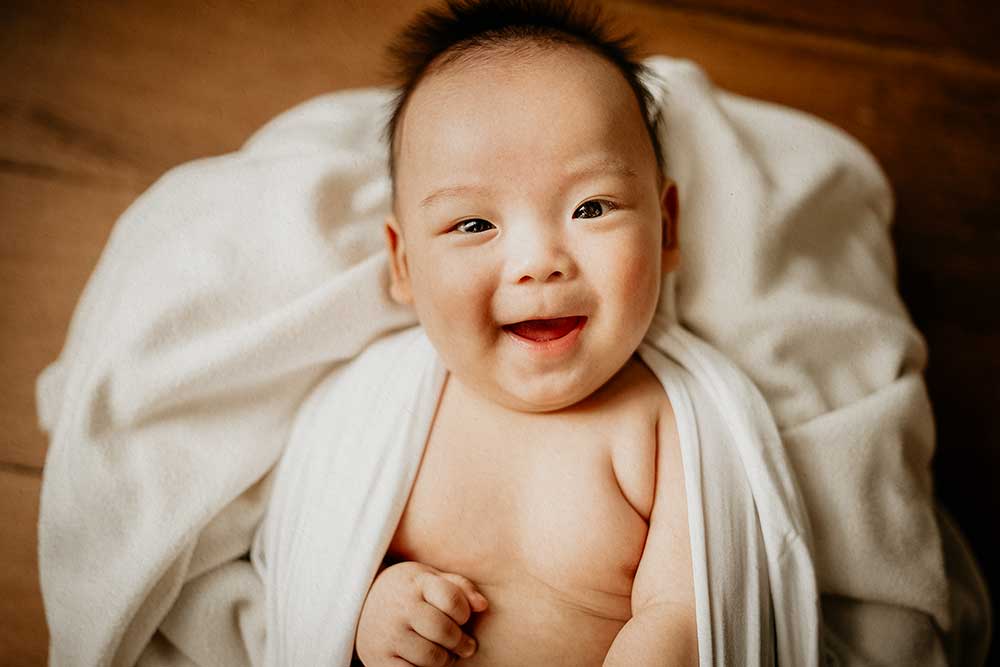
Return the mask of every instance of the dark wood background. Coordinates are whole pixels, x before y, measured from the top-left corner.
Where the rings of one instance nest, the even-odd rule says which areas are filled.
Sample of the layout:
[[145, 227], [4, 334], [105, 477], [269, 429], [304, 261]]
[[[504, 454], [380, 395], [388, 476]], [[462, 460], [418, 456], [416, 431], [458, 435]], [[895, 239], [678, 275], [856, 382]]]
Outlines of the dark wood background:
[[[12, 665], [43, 664], [48, 639], [37, 579], [36, 520], [46, 441], [35, 425], [34, 379], [60, 350], [72, 310], [118, 215], [166, 169], [194, 158], [231, 151], [270, 117], [309, 97], [340, 88], [381, 84], [381, 48], [422, 0], [264, 2], [212, 1], [53, 2], [16, 0], [0, 7], [0, 389], [0, 663]], [[1000, 200], [1000, 11], [994, 2], [726, 0], [663, 2], [609, 1], [625, 24], [638, 28], [648, 52], [690, 58], [700, 63], [717, 83], [732, 90], [806, 110], [840, 126], [870, 147], [885, 168], [897, 194], [896, 242], [901, 293], [931, 348], [927, 377], [940, 436], [934, 465], [940, 502], [956, 516], [996, 591], [1000, 586], [1000, 551], [994, 536], [1000, 502], [996, 471], [1000, 460]]]

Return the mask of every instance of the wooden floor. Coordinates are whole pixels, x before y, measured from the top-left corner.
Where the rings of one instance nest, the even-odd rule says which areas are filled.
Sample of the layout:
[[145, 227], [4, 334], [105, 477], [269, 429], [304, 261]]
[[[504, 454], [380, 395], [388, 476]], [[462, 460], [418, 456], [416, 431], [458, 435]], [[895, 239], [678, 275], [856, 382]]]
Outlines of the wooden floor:
[[[59, 352], [73, 308], [118, 214], [164, 170], [194, 158], [233, 150], [268, 118], [302, 100], [333, 89], [385, 83], [379, 73], [381, 48], [420, 1], [193, 2], [21, 2], [0, 6], [0, 323], [0, 665], [33, 665], [45, 662], [47, 637], [37, 578], [35, 529], [46, 442], [35, 425], [34, 378]], [[612, 8], [643, 35], [647, 51], [694, 59], [718, 83], [740, 93], [775, 101], [815, 113], [854, 134], [878, 156], [897, 192], [898, 212], [895, 232], [902, 295], [930, 345], [929, 385], [940, 435], [935, 467], [939, 496], [969, 538], [995, 590], [1000, 590], [1000, 551], [992, 528], [1000, 511], [1000, 194], [1000, 11], [993, 2], [965, 2], [708, 0], [701, 2], [609, 2]]]

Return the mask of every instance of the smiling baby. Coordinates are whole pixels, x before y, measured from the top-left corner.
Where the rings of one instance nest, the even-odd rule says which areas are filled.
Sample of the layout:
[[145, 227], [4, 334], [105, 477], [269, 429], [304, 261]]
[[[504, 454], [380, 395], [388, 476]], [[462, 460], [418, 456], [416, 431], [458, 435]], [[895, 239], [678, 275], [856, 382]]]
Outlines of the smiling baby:
[[659, 381], [635, 353], [656, 311], [663, 276], [678, 266], [676, 187], [665, 178], [651, 96], [639, 79], [641, 69], [625, 41], [610, 38], [598, 12], [561, 2], [461, 1], [421, 14], [402, 34], [393, 51], [404, 81], [389, 126], [394, 211], [384, 226], [392, 270], [391, 296], [412, 307], [448, 372], [415, 484], [380, 571], [367, 596], [356, 636], [356, 655], [366, 665], [445, 665], [457, 658], [478, 666], [695, 664], [697, 653], [691, 562], [683, 474], [673, 410]]

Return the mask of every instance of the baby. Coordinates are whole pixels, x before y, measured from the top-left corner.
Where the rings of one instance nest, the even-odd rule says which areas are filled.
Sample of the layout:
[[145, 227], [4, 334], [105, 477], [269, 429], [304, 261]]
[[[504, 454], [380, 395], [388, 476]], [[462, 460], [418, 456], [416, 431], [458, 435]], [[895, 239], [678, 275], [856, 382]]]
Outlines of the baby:
[[355, 652], [364, 665], [446, 665], [459, 656], [475, 666], [691, 664], [697, 661], [693, 584], [683, 474], [673, 410], [659, 381], [635, 353], [656, 311], [662, 276], [678, 266], [676, 187], [664, 177], [651, 98], [637, 77], [641, 70], [624, 41], [609, 38], [597, 12], [549, 2], [453, 1], [442, 10], [425, 13], [405, 31], [395, 50], [405, 81], [389, 126], [394, 209], [386, 224], [394, 300], [411, 306], [449, 372], [415, 483], [381, 571], [370, 588], [359, 623]]

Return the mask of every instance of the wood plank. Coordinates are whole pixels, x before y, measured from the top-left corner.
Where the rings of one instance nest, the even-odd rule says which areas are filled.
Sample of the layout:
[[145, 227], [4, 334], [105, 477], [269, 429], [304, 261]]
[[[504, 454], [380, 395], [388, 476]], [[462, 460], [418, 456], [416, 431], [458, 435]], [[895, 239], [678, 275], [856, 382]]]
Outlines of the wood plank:
[[4, 362], [0, 367], [0, 432], [0, 462], [42, 468], [47, 442], [36, 424], [34, 381], [45, 366], [56, 359], [61, 349], [73, 310], [86, 281], [95, 265], [114, 221], [137, 195], [137, 191], [11, 174], [0, 173], [0, 208], [4, 213], [3, 237], [0, 246], [0, 354]]
[[0, 158], [20, 165], [43, 165], [59, 171], [136, 182], [146, 182], [178, 163], [235, 149], [265, 121], [298, 102], [333, 89], [377, 84], [383, 45], [420, 2], [331, 3], [315, 1], [292, 4], [227, 2], [121, 3], [106, 0], [83, 4], [63, 1], [47, 3], [14, 2], [7, 10], [10, 19], [0, 29], [4, 54], [0, 61], [0, 79], [13, 83], [0, 91]]
[[[1000, 31], [1000, 7], [997, 3], [978, 0], [961, 0], [949, 2], [914, 2], [906, 0], [883, 0], [876, 2], [861, 0], [827, 0], [819, 2], [800, 3], [783, 0], [670, 0], [670, 6], [700, 13], [714, 13], [746, 23], [760, 23], [772, 26], [831, 34], [876, 44], [899, 46], [931, 52], [953, 52], [996, 63], [1000, 58], [1000, 42], [995, 38]], [[647, 0], [651, 5], [662, 6], [669, 4], [663, 0]]]
[[0, 520], [0, 615], [0, 662], [11, 667], [46, 664], [48, 636], [42, 604], [37, 563], [37, 522], [39, 503], [40, 479], [37, 474], [25, 474], [0, 467], [0, 507], [5, 508]]

